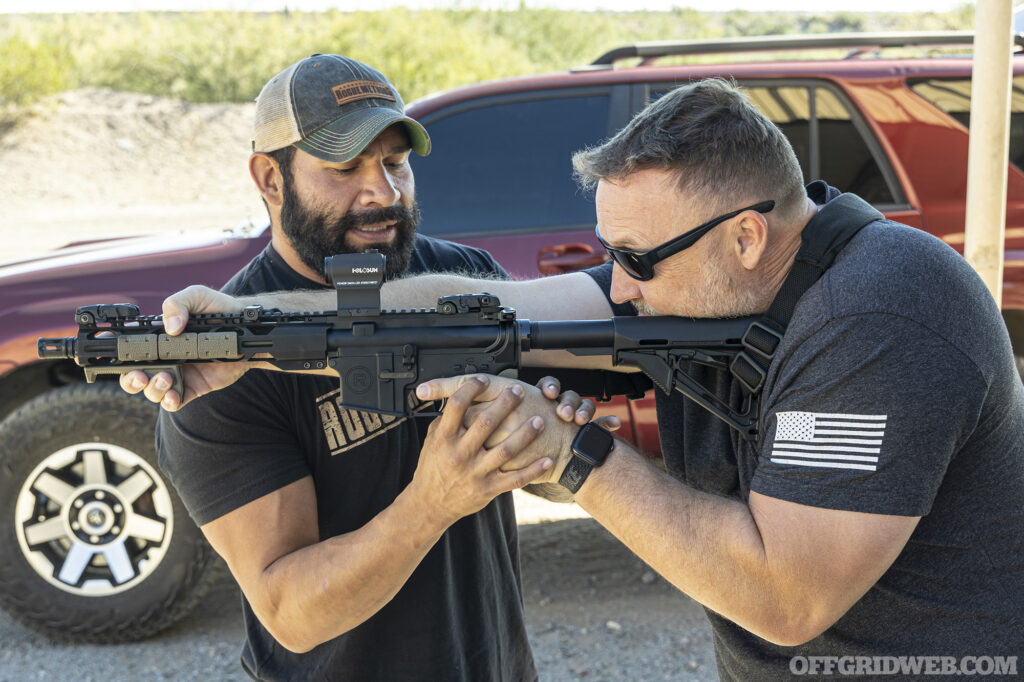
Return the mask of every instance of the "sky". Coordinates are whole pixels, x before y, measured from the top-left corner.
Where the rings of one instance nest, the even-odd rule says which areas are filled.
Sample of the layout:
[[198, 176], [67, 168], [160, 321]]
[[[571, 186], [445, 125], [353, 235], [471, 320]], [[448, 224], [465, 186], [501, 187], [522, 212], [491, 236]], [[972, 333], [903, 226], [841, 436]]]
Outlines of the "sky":
[[[769, 9], [763, 0], [359, 0], [355, 1], [333, 0], [33, 0], [30, 4], [24, 0], [0, 0], [0, 13], [24, 12], [28, 3], [33, 12], [176, 10], [225, 9], [248, 11], [275, 11], [287, 8], [295, 10], [352, 9], [379, 9], [398, 5], [415, 8], [479, 7], [497, 9], [516, 9], [522, 4], [531, 7], [553, 7], [578, 10], [608, 9], [617, 10], [668, 10], [678, 6], [704, 11], [723, 11], [735, 9], [762, 11]], [[908, 12], [947, 11], [965, 4], [964, 0], [860, 0], [852, 5], [848, 0], [772, 0], [769, 10], [815, 13], [845, 10], [860, 12], [883, 11], [904, 11]]]

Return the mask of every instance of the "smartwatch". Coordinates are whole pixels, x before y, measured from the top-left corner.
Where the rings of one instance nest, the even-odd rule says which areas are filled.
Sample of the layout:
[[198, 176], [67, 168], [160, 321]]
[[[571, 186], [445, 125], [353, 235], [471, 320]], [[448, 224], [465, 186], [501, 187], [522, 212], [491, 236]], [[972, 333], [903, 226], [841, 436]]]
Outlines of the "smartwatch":
[[578, 433], [571, 447], [572, 455], [559, 480], [559, 484], [566, 488], [574, 494], [578, 491], [594, 467], [601, 466], [614, 446], [614, 440], [610, 432], [591, 422], [585, 425]]

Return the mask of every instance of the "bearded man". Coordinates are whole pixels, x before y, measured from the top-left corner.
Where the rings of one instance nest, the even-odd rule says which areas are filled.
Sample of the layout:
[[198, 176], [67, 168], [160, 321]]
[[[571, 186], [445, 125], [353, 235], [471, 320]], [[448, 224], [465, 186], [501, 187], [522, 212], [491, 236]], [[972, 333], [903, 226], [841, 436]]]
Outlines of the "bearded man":
[[[242, 590], [246, 638], [240, 662], [253, 679], [452, 680], [534, 680], [536, 676], [522, 609], [516, 520], [510, 493], [551, 468], [551, 459], [538, 460], [521, 472], [503, 473], [499, 468], [538, 432], [531, 424], [503, 449], [482, 450], [489, 430], [461, 428], [465, 407], [487, 382], [474, 382], [428, 430], [423, 420], [358, 412], [342, 406], [337, 378], [252, 370], [228, 388], [161, 415], [157, 435], [160, 463], [213, 548], [225, 559]], [[506, 274], [487, 252], [415, 234], [418, 216], [409, 153], [427, 154], [431, 143], [423, 127], [405, 115], [401, 96], [379, 71], [339, 55], [314, 55], [289, 67], [268, 82], [257, 99], [250, 173], [268, 208], [273, 238], [265, 250], [232, 278], [222, 291], [235, 295], [325, 287], [324, 257], [375, 248], [387, 256], [388, 275], [455, 270], [490, 278]], [[523, 397], [521, 389], [505, 391], [492, 423], [499, 423]], [[167, 375], [158, 375], [153, 384], [167, 387]], [[202, 386], [199, 374], [188, 374], [187, 381]], [[579, 409], [578, 395], [566, 400]]]

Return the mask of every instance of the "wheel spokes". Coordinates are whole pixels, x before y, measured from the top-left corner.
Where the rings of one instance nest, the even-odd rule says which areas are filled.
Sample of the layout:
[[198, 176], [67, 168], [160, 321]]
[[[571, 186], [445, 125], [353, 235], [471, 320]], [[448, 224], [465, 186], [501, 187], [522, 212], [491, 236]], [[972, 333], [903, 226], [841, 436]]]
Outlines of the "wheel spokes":
[[107, 483], [107, 478], [104, 453], [97, 450], [83, 452], [84, 485], [101, 485]]
[[140, 469], [135, 472], [116, 487], [123, 500], [128, 504], [133, 504], [139, 496], [151, 488], [154, 484], [152, 480], [145, 471]]
[[95, 554], [95, 550], [91, 547], [81, 542], [73, 541], [70, 550], [64, 560], [58, 577], [61, 581], [71, 585], [76, 585], [79, 581], [83, 573]]
[[90, 442], [67, 446], [46, 457], [26, 479], [16, 501], [16, 525], [19, 542], [28, 562], [39, 575], [53, 585], [72, 594], [91, 596], [107, 596], [127, 590], [151, 574], [161, 563], [167, 553], [174, 527], [172, 506], [166, 485], [152, 466], [135, 452], [114, 444]]
[[125, 529], [127, 536], [137, 538], [155, 543], [160, 541], [163, 537], [166, 525], [163, 521], [153, 519], [137, 514], [133, 514], [127, 523]]
[[38, 477], [33, 486], [35, 490], [49, 498], [59, 505], [63, 505], [75, 492], [75, 487], [67, 483], [48, 472], [44, 472]]
[[26, 540], [29, 546], [35, 546], [63, 538], [67, 536], [67, 532], [63, 520], [59, 515], [41, 522], [26, 526], [24, 530]]
[[114, 579], [117, 584], [123, 583], [133, 578], [136, 573], [129, 557], [123, 540], [100, 549], [104, 557], [105, 557]]

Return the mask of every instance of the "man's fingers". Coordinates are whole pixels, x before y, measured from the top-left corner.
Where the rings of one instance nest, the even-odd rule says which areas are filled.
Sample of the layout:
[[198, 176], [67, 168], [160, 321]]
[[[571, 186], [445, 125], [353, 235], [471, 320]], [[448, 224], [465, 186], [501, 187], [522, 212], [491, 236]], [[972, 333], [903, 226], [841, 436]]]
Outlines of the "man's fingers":
[[173, 412], [180, 408], [183, 403], [181, 398], [176, 391], [170, 390], [173, 380], [169, 373], [161, 372], [151, 378], [139, 369], [121, 375], [118, 380], [123, 391], [133, 395], [141, 392], [151, 402], [160, 404], [163, 409]]
[[488, 469], [495, 469], [510, 470], [523, 468], [539, 458], [535, 455], [513, 467], [506, 467], [506, 464], [514, 460], [529, 444], [533, 442], [544, 429], [545, 425], [543, 418], [535, 416], [526, 420], [504, 439], [486, 450], [486, 464]]
[[171, 390], [164, 394], [164, 395], [160, 402], [161, 408], [169, 412], [176, 412], [183, 404], [181, 399], [178, 395], [176, 391]]
[[[475, 416], [464, 437], [468, 446], [477, 451], [481, 448], [490, 436], [520, 404], [525, 393], [522, 384], [513, 384], [500, 392], [487, 407]], [[477, 400], [481, 399], [478, 395]]]
[[518, 381], [510, 378], [481, 374], [479, 375], [463, 375], [452, 377], [434, 379], [423, 383], [418, 386], [416, 392], [417, 397], [424, 400], [437, 400], [451, 397], [466, 382], [476, 377], [481, 378], [487, 382], [487, 389], [478, 396], [477, 400], [482, 401], [494, 400], [506, 388], [513, 385], [519, 385]]
[[461, 428], [467, 411], [485, 390], [489, 382], [486, 376], [481, 375], [466, 378], [450, 395], [446, 396], [448, 399], [440, 418], [435, 422], [441, 435], [450, 437], [456, 435]]
[[578, 425], [582, 426], [592, 420], [597, 408], [593, 400], [589, 399], [583, 399], [577, 408], [574, 414], [574, 422]]
[[560, 390], [560, 383], [557, 378], [550, 376], [545, 376], [537, 383], [537, 387], [540, 388], [545, 397], [550, 400], [554, 400], [558, 398]]
[[620, 417], [613, 415], [608, 415], [591, 420], [596, 424], [597, 424], [610, 431], [617, 431], [622, 425], [622, 421]]
[[[157, 403], [162, 403], [165, 396], [170, 390], [173, 384], [173, 380], [169, 373], [163, 372], [159, 372], [151, 378], [149, 378], [143, 390], [145, 397], [152, 402]], [[144, 377], [146, 376], [143, 372], [138, 372]], [[135, 380], [132, 384], [135, 385]]]
[[560, 394], [560, 381], [554, 376], [545, 376], [537, 383], [537, 387], [541, 389], [544, 397], [550, 400], [557, 400], [556, 413], [563, 421], [584, 425], [592, 419], [596, 411], [596, 406], [593, 400], [582, 398], [577, 392], [570, 390]]
[[416, 394], [420, 399], [427, 400], [437, 400], [450, 397], [468, 380], [474, 378], [475, 375], [468, 376], [463, 375], [459, 376], [436, 379], [420, 384], [416, 389]]
[[500, 471], [496, 473], [496, 479], [499, 483], [502, 492], [508, 491], [520, 488], [532, 482], [545, 476], [553, 465], [552, 459], [548, 457], [544, 457], [523, 468], [508, 472]]
[[138, 393], [147, 387], [149, 380], [145, 373], [139, 370], [135, 370], [119, 375], [119, 382], [122, 389], [126, 392], [133, 395]]
[[241, 308], [237, 300], [230, 296], [201, 285], [193, 285], [165, 299], [162, 306], [164, 329], [169, 335], [176, 335], [184, 329], [190, 314], [197, 313], [226, 312], [238, 312]]

